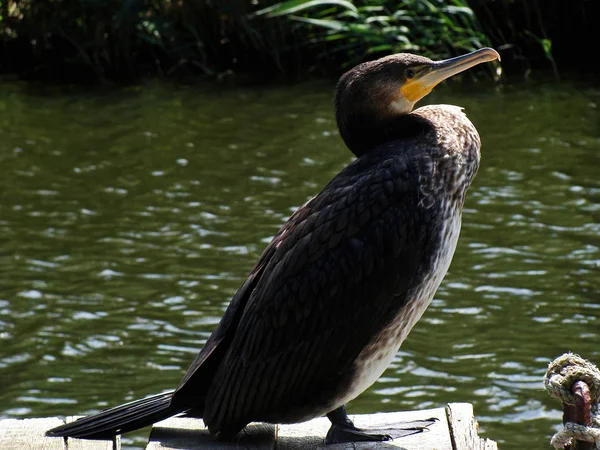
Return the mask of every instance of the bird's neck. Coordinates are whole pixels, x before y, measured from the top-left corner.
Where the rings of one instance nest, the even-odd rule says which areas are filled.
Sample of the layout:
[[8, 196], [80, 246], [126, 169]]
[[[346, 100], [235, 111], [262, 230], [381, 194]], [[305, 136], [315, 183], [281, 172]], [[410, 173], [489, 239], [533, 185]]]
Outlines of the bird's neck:
[[435, 130], [430, 121], [423, 117], [412, 113], [406, 114], [397, 114], [382, 118], [373, 118], [373, 116], [361, 115], [355, 115], [339, 121], [338, 125], [340, 130], [340, 134], [349, 149], [358, 157], [376, 148], [385, 143], [397, 140], [414, 138], [428, 133]]

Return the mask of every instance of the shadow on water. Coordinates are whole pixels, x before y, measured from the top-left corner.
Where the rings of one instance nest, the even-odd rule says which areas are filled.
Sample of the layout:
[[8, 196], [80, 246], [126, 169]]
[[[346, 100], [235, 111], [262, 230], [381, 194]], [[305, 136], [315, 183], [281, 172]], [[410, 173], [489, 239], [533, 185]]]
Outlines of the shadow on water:
[[[275, 89], [218, 91], [150, 86], [110, 94], [28, 93], [19, 86], [4, 85], [0, 98], [0, 208], [0, 417], [35, 417], [86, 413], [174, 387], [263, 249], [289, 214], [322, 188], [352, 158], [338, 137], [332, 114], [332, 85], [317, 85]], [[565, 84], [438, 88], [427, 101], [462, 105], [479, 130], [484, 143], [482, 167], [467, 199], [462, 235], [453, 264], [434, 301], [382, 378], [348, 407], [354, 413], [436, 407], [451, 401], [473, 401], [483, 434], [499, 441], [502, 449], [547, 448], [549, 436], [560, 421], [560, 405], [547, 397], [541, 383], [547, 362], [569, 349], [599, 363], [600, 291], [598, 287], [600, 259], [600, 138], [598, 104], [600, 91], [591, 85]], [[148, 434], [137, 432], [123, 441], [130, 446], [143, 446]]]

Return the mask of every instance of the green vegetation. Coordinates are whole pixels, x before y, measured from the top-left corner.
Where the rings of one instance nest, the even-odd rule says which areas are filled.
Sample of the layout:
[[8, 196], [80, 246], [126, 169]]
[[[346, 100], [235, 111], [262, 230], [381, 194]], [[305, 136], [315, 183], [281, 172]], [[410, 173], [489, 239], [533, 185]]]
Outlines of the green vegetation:
[[256, 13], [272, 18], [285, 16], [303, 26], [307, 31], [308, 42], [322, 46], [329, 56], [342, 52], [344, 61], [351, 65], [365, 59], [367, 56], [400, 52], [413, 52], [432, 57], [444, 57], [460, 52], [464, 52], [490, 45], [489, 41], [481, 31], [473, 12], [464, 0], [441, 1], [417, 0], [406, 0], [399, 2], [384, 0], [357, 0], [353, 2], [346, 0], [288, 0]]
[[[15, 73], [24, 78], [64, 80], [103, 80], [130, 81], [149, 74], [175, 78], [199, 74], [222, 76], [231, 73], [252, 73], [270, 76], [277, 73], [292, 75], [309, 72], [337, 73], [348, 65], [393, 52], [410, 51], [434, 57], [444, 57], [488, 45], [499, 46], [517, 56], [513, 59], [526, 71], [531, 67], [524, 62], [540, 56], [557, 71], [560, 66], [551, 50], [557, 47], [545, 28], [552, 29], [552, 6], [560, 0], [500, 0], [491, 3], [481, 0], [288, 0], [279, 3], [273, 0], [0, 0], [0, 72]], [[574, 7], [568, 10], [580, 15], [581, 10]]]

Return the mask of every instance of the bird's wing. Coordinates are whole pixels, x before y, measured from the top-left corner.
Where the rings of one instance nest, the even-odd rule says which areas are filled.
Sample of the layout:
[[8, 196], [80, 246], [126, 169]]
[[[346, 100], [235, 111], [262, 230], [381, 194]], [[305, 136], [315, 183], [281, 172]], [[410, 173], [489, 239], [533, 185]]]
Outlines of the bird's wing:
[[264, 420], [284, 414], [291, 406], [304, 404], [322, 393], [334, 393], [341, 375], [349, 371], [358, 354], [409, 300], [406, 290], [416, 278], [429, 240], [427, 222], [435, 219], [435, 208], [422, 207], [422, 194], [419, 189], [419, 175], [431, 165], [395, 152], [362, 156], [343, 171], [318, 195], [298, 210], [283, 227], [266, 249], [260, 273], [242, 311], [238, 310], [239, 320], [230, 344], [219, 366], [207, 395], [203, 418], [211, 430], [227, 435], [235, 433], [251, 420]]
[[[232, 299], [219, 323], [193, 362], [175, 390], [174, 401], [188, 404], [199, 410], [203, 409], [203, 400], [218, 364], [228, 347], [232, 336], [236, 329], [247, 302], [261, 276], [268, 261], [270, 252], [267, 248], [259, 261]], [[193, 383], [189, 382], [193, 377]]]

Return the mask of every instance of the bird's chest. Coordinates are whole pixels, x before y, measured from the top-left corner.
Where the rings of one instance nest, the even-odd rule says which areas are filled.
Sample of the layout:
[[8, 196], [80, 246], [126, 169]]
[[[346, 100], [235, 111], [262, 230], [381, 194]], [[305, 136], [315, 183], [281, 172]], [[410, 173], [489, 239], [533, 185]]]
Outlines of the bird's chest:
[[458, 209], [453, 208], [445, 211], [446, 218], [439, 230], [433, 246], [435, 250], [431, 253], [430, 260], [423, 264], [428, 268], [408, 293], [408, 300], [386, 327], [380, 331], [362, 351], [355, 362], [354, 368], [356, 375], [347, 393], [347, 402], [357, 396], [373, 384], [383, 373], [392, 361], [400, 346], [413, 327], [423, 314], [430, 303], [449, 267], [456, 247], [461, 225], [461, 215]]

